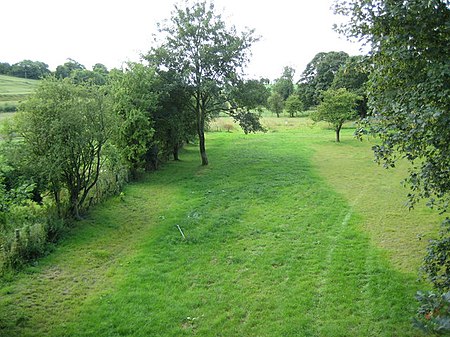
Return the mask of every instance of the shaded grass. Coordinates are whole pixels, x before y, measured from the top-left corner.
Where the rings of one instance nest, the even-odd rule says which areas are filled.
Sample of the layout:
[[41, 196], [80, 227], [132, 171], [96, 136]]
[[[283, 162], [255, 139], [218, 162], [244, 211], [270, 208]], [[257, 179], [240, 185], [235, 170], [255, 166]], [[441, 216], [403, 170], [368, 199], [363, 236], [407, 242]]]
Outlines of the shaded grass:
[[[394, 269], [361, 225], [367, 220], [358, 205], [332, 189], [335, 179], [324, 180], [322, 166], [318, 165], [317, 154], [328, 146], [328, 134], [318, 127], [275, 126], [276, 132], [244, 136], [238, 132], [208, 134], [209, 167], [200, 167], [196, 147], [188, 147], [179, 163], [171, 162], [142, 182], [128, 186], [123, 199], [115, 198], [96, 209], [53, 254], [34, 267], [6, 282], [1, 291], [0, 308], [0, 332], [10, 336], [345, 336], [407, 336], [420, 335], [411, 329], [410, 319], [415, 309], [413, 295], [419, 286], [410, 270]], [[335, 151], [326, 150], [330, 166], [335, 165]], [[175, 225], [180, 225], [186, 237], [184, 241]], [[370, 199], [378, 199], [375, 191]]]

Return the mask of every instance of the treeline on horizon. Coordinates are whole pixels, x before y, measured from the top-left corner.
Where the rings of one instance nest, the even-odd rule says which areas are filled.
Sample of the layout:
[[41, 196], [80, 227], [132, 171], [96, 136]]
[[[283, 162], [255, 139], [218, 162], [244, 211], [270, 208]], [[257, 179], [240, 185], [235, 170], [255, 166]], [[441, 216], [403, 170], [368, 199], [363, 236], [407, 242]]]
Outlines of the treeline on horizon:
[[[323, 92], [329, 89], [345, 88], [359, 95], [358, 108], [359, 114], [364, 117], [367, 113], [367, 98], [365, 92], [365, 88], [369, 73], [370, 58], [364, 55], [350, 56], [343, 51], [319, 52], [307, 65], [301, 74], [300, 81], [294, 82], [295, 69], [288, 66], [284, 67], [281, 76], [273, 80], [262, 77], [257, 80], [250, 80], [247, 90], [257, 92], [259, 104], [278, 116], [285, 111], [292, 117], [319, 104], [323, 97]], [[48, 76], [54, 76], [59, 79], [70, 77], [76, 82], [89, 82], [99, 85], [107, 84], [109, 72], [121, 72], [125, 69], [115, 69], [109, 70], [103, 63], [96, 63], [90, 71], [82, 64], [70, 58], [63, 64], [57, 66], [55, 71], [50, 71], [48, 64], [40, 61], [25, 60], [12, 64], [5, 62], [0, 62], [0, 75], [6, 75], [20, 78], [40, 80]]]
[[49, 69], [49, 65], [40, 61], [34, 61], [26, 59], [13, 64], [6, 62], [0, 62], [0, 75], [6, 75], [21, 78], [38, 80], [53, 74], [56, 78], [63, 78], [71, 76], [85, 80], [89, 79], [93, 81], [97, 84], [106, 84], [106, 77], [109, 72], [106, 66], [100, 63], [95, 64], [92, 68], [92, 71], [88, 69], [80, 63], [70, 58], [64, 64], [58, 65], [55, 71], [53, 72]]

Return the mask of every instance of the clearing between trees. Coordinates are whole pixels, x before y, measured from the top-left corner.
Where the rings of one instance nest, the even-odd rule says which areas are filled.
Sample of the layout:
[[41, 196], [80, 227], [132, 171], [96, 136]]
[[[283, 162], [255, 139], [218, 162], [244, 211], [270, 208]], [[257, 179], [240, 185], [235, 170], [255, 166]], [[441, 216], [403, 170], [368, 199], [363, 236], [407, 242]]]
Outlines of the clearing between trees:
[[[198, 162], [198, 147], [190, 145], [181, 154], [181, 162], [170, 162], [141, 181], [127, 186], [122, 194], [94, 208], [50, 255], [3, 282], [0, 289], [0, 336], [310, 336], [421, 336], [410, 324], [418, 306], [413, 295], [425, 285], [417, 281], [417, 272], [428, 236], [439, 220], [430, 210], [419, 207], [410, 214], [403, 205], [406, 193], [399, 183], [405, 168], [387, 171], [371, 163], [371, 143], [353, 140], [351, 128], [343, 128], [341, 143], [333, 143], [334, 131], [304, 118], [263, 118], [267, 133], [245, 135], [239, 131], [207, 133], [210, 165], [201, 167]], [[220, 123], [230, 123], [228, 119], [220, 119], [210, 130], [221, 130]]]

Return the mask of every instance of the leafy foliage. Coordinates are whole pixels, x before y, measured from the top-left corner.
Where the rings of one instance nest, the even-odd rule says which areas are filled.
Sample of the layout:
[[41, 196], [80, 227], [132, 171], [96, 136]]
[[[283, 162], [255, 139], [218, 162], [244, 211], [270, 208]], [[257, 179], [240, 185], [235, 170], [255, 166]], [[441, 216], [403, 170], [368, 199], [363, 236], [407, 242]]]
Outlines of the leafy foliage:
[[267, 101], [269, 109], [279, 117], [280, 115], [283, 111], [284, 107], [284, 103], [283, 98], [279, 93], [274, 91], [275, 92], [272, 92]]
[[[360, 131], [378, 136], [382, 143], [374, 147], [375, 155], [378, 161], [388, 167], [393, 166], [401, 158], [405, 158], [414, 164], [405, 181], [410, 185], [409, 201], [411, 208], [421, 199], [428, 199], [430, 207], [435, 207], [441, 212], [447, 211], [450, 198], [450, 102], [448, 98], [450, 94], [450, 27], [448, 23], [450, 19], [450, 5], [448, 1], [434, 0], [430, 1], [414, 0], [400, 2], [392, 1], [354, 1], [338, 1], [334, 9], [338, 14], [351, 15], [350, 21], [337, 29], [351, 38], [357, 38], [371, 45], [373, 68], [369, 78], [369, 105], [372, 115], [362, 126], [366, 128]], [[445, 219], [440, 239], [430, 244], [424, 267], [438, 294], [448, 291], [448, 267], [449, 263], [448, 244], [449, 236], [448, 219]]]
[[296, 114], [300, 112], [304, 111], [304, 105], [299, 96], [295, 94], [291, 94], [287, 99], [285, 103], [285, 105], [286, 109], [290, 116], [291, 117], [295, 117]]
[[315, 121], [326, 121], [332, 125], [336, 133], [336, 141], [340, 142], [340, 130], [345, 122], [356, 118], [357, 114], [355, 109], [359, 98], [355, 93], [347, 91], [344, 87], [336, 90], [330, 89], [323, 92], [323, 100], [315, 112], [311, 114], [311, 118]]
[[331, 88], [335, 89], [344, 88], [355, 93], [361, 97], [358, 101], [358, 112], [361, 118], [366, 117], [368, 109], [367, 102], [368, 102], [367, 93], [367, 84], [369, 75], [370, 61], [369, 57], [360, 55], [361, 56], [350, 56], [345, 63], [338, 70], [334, 78]]
[[275, 80], [275, 84], [273, 86], [272, 90], [280, 94], [283, 99], [283, 102], [287, 100], [289, 96], [293, 94], [294, 90], [293, 78], [295, 73], [295, 70], [291, 67], [285, 66], [287, 67], [284, 67], [282, 76], [278, 79]]
[[50, 70], [48, 69], [48, 65], [43, 62], [27, 60], [23, 60], [10, 66], [11, 67], [4, 66], [6, 72], [4, 73], [12, 76], [31, 79], [39, 79], [45, 76], [50, 74]]
[[[216, 14], [213, 3], [200, 2], [183, 8], [176, 6], [169, 21], [160, 26], [160, 32], [165, 38], [158, 48], [153, 48], [147, 57], [149, 61], [163, 71], [168, 70], [179, 74], [189, 91], [191, 98], [189, 107], [196, 122], [202, 165], [207, 165], [208, 161], [206, 153], [204, 132], [205, 127], [212, 115], [221, 111], [231, 111], [227, 107], [229, 88], [238, 83], [241, 68], [248, 62], [248, 51], [250, 47], [256, 40], [251, 30], [238, 33], [234, 27], [228, 28], [220, 15]], [[241, 114], [232, 113], [232, 117], [239, 118]], [[253, 115], [256, 124], [257, 116]]]
[[267, 106], [267, 101], [270, 95], [270, 91], [267, 86], [265, 80], [261, 79], [262, 80], [249, 79], [251, 80], [244, 80], [237, 83], [232, 89], [231, 96], [232, 100], [238, 107], [242, 107], [251, 110], [257, 109], [255, 110], [261, 111], [262, 108]]
[[447, 335], [450, 331], [450, 291], [439, 295], [433, 292], [419, 292], [416, 294], [416, 298], [421, 304], [417, 316], [413, 322], [414, 326], [429, 334], [440, 335]]
[[153, 127], [152, 113], [156, 110], [158, 103], [158, 95], [155, 91], [155, 87], [156, 75], [154, 69], [150, 68], [138, 63], [129, 63], [127, 68], [124, 72], [116, 71], [111, 74], [110, 88], [113, 101], [113, 112], [121, 119], [118, 136], [116, 142], [133, 177], [136, 178], [139, 172], [145, 169], [147, 165], [147, 154], [153, 145], [153, 136], [155, 131]]
[[346, 52], [337, 52], [333, 51], [328, 53], [324, 52], [318, 53], [308, 64], [302, 74], [299, 83], [299, 93], [301, 96], [306, 108], [320, 104], [321, 93], [331, 87], [335, 76], [341, 66], [345, 64], [349, 56]]
[[21, 115], [20, 130], [29, 154], [30, 164], [34, 165], [48, 181], [56, 203], [60, 206], [60, 195], [62, 187], [66, 186], [69, 196], [69, 213], [76, 217], [80, 217], [79, 211], [84, 205], [89, 193], [97, 182], [104, 163], [102, 155], [103, 147], [112, 135], [114, 123], [112, 117], [108, 112], [107, 104], [104, 93], [97, 87], [89, 84], [76, 84], [70, 79], [59, 80], [55, 78], [48, 78], [42, 82], [33, 96], [21, 106]]

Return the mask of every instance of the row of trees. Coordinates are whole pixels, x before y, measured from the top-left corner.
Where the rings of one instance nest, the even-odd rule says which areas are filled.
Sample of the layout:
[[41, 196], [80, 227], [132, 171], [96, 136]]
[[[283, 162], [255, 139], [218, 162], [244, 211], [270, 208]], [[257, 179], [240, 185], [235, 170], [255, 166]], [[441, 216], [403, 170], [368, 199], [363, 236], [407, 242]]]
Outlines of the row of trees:
[[84, 81], [88, 79], [92, 80], [98, 84], [105, 84], [108, 71], [105, 65], [98, 63], [93, 66], [92, 70], [88, 70], [85, 66], [72, 59], [68, 59], [68, 61], [63, 64], [58, 66], [54, 72], [50, 72], [49, 67], [46, 63], [38, 61], [24, 60], [12, 65], [6, 62], [0, 62], [0, 74], [23, 78], [30, 79], [41, 79], [49, 75], [53, 74], [58, 78], [62, 78], [71, 77], [75, 78], [79, 81]]
[[141, 172], [157, 168], [159, 162], [166, 160], [172, 155], [176, 161], [183, 143], [198, 139], [202, 166], [208, 164], [204, 132], [210, 120], [219, 113], [226, 113], [239, 123], [245, 132], [255, 132], [262, 129], [258, 116], [250, 111], [261, 104], [258, 92], [260, 81], [241, 79], [242, 69], [247, 61], [249, 47], [256, 41], [252, 31], [239, 32], [226, 26], [220, 15], [215, 14], [213, 5], [205, 2], [183, 7], [175, 7], [171, 20], [160, 26], [163, 38], [145, 57], [145, 63], [129, 63], [124, 69], [108, 71], [99, 64], [93, 71], [86, 71], [83, 66], [72, 60], [59, 67], [55, 74], [44, 78], [34, 94], [21, 105], [15, 122], [4, 132], [0, 162], [1, 215], [0, 220], [0, 239], [6, 264], [13, 266], [42, 253], [47, 239], [57, 237], [62, 219], [80, 219], [89, 206], [118, 191], [129, 178], [138, 178]]
[[364, 118], [367, 114], [367, 103], [366, 86], [369, 74], [370, 60], [368, 56], [350, 56], [344, 52], [321, 52], [316, 55], [303, 72], [299, 81], [295, 85], [293, 80], [295, 71], [292, 67], [285, 67], [281, 77], [276, 80], [268, 92], [267, 107], [279, 117], [282, 112], [287, 111], [292, 118], [300, 112], [313, 108], [316, 110], [311, 114], [311, 118], [316, 121], [325, 121], [330, 123], [336, 132], [336, 141], [340, 141], [339, 133], [344, 122], [360, 117]]

